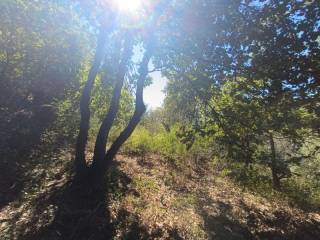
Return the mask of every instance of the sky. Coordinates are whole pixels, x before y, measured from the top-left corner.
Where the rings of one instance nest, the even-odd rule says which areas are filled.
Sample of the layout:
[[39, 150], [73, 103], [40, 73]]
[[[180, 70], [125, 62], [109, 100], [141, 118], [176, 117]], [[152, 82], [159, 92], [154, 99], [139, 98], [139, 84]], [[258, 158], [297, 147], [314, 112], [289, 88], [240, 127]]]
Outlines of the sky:
[[[144, 88], [144, 101], [146, 105], [148, 110], [153, 109], [155, 109], [161, 106], [164, 100], [165, 96], [164, 92], [163, 91], [165, 87], [167, 82], [166, 78], [162, 77], [160, 71], [156, 71], [149, 74], [150, 77], [152, 77], [152, 84]], [[137, 68], [138, 66], [142, 60], [144, 51], [142, 47], [140, 46], [135, 46], [133, 52], [134, 50], [133, 61], [137, 64]], [[149, 70], [154, 69], [154, 64], [153, 66], [152, 60], [149, 64]]]
[[[162, 106], [165, 96], [164, 92], [163, 92], [167, 82], [166, 78], [162, 77], [160, 72], [154, 72], [149, 74], [152, 78], [152, 84], [144, 88], [144, 101], [146, 105], [148, 110], [153, 109], [155, 109]], [[141, 3], [140, 0], [118, 0], [118, 3], [121, 11], [129, 12], [133, 12], [140, 7]], [[142, 59], [144, 50], [142, 46], [140, 45], [139, 45], [134, 47], [133, 60], [137, 65], [138, 66]], [[150, 62], [149, 67], [149, 69], [154, 69], [152, 62]]]
[[165, 95], [163, 91], [166, 85], [166, 78], [162, 77], [160, 72], [155, 72], [150, 74], [153, 80], [152, 84], [144, 89], [144, 101], [147, 106], [147, 109], [154, 109], [161, 106], [165, 97]]

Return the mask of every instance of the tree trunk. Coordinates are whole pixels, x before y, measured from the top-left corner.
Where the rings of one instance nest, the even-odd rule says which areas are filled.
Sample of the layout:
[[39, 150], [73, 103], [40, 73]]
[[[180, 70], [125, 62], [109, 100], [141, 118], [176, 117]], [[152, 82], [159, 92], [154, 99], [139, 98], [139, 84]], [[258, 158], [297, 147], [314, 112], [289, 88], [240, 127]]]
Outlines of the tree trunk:
[[[146, 109], [143, 99], [143, 91], [145, 83], [146, 78], [148, 74], [148, 66], [153, 52], [155, 40], [154, 37], [154, 30], [157, 26], [159, 17], [160, 17], [168, 5], [168, 2], [165, 0], [158, 3], [156, 14], [153, 19], [145, 33], [147, 37], [145, 52], [141, 63], [139, 69], [139, 76], [137, 82], [136, 95], [135, 106], [135, 110], [133, 115], [125, 129], [122, 131], [118, 137], [113, 143], [110, 148], [105, 155], [102, 162], [100, 159], [93, 164], [91, 168], [91, 173], [93, 177], [96, 181], [100, 181], [104, 176], [107, 169], [112, 162], [114, 157], [124, 143], [130, 136], [140, 121], [142, 116]], [[99, 157], [100, 155], [100, 151], [105, 151], [105, 144], [101, 144], [101, 150], [99, 146]], [[105, 135], [101, 134], [101, 138], [107, 139]]]
[[270, 131], [269, 133], [269, 137], [271, 153], [271, 169], [272, 173], [273, 187], [278, 190], [279, 190], [281, 186], [280, 185], [280, 179], [278, 175], [277, 167], [276, 156], [276, 152], [274, 140], [273, 135]]
[[111, 146], [100, 165], [96, 164], [92, 166], [93, 175], [98, 179], [103, 177], [106, 170], [111, 163], [114, 157], [117, 153], [123, 144], [130, 136], [140, 121], [142, 116], [146, 109], [143, 100], [143, 91], [146, 78], [148, 74], [148, 66], [151, 56], [153, 47], [152, 40], [150, 40], [145, 53], [142, 61], [140, 65], [139, 73], [139, 77], [137, 83], [136, 96], [136, 100], [135, 111], [126, 128], [122, 131], [118, 137]]
[[87, 170], [87, 166], [86, 162], [85, 151], [87, 142], [88, 134], [90, 119], [90, 97], [92, 88], [100, 67], [102, 61], [104, 56], [104, 49], [106, 44], [107, 34], [107, 29], [101, 27], [98, 39], [95, 56], [93, 61], [92, 66], [89, 72], [88, 78], [83, 90], [80, 101], [80, 115], [81, 113], [80, 127], [76, 145], [75, 162], [75, 167], [77, 175], [80, 176], [86, 174]]
[[147, 51], [144, 56], [144, 57], [140, 66], [139, 74], [139, 78], [137, 82], [136, 98], [136, 102], [135, 111], [127, 126], [121, 133], [119, 136], [112, 145], [107, 153], [105, 157], [105, 162], [111, 162], [114, 157], [118, 151], [125, 141], [129, 138], [136, 127], [140, 121], [142, 116], [144, 113], [146, 109], [143, 99], [143, 90], [145, 82], [146, 77], [148, 73], [148, 66], [151, 56], [151, 49], [147, 49]]
[[113, 95], [110, 104], [108, 112], [101, 125], [96, 139], [94, 153], [93, 162], [93, 166], [98, 168], [102, 167], [104, 159], [106, 152], [106, 146], [109, 133], [114, 121], [118, 111], [121, 95], [121, 91], [124, 83], [125, 75], [127, 71], [127, 67], [130, 59], [132, 55], [132, 51], [133, 47], [132, 44], [132, 40], [130, 36], [128, 36], [125, 43], [123, 55], [116, 78], [116, 84], [113, 91]]

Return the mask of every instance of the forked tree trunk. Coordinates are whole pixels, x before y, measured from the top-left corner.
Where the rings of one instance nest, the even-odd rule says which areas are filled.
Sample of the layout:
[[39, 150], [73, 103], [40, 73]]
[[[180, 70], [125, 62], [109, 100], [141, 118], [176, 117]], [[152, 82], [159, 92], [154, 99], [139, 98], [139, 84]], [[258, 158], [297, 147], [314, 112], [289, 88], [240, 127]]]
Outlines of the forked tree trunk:
[[122, 131], [118, 137], [113, 143], [107, 153], [104, 157], [102, 162], [99, 164], [94, 164], [92, 167], [93, 174], [98, 178], [102, 177], [111, 163], [115, 155], [116, 155], [120, 148], [124, 143], [130, 136], [140, 121], [142, 116], [146, 109], [143, 99], [143, 91], [145, 83], [146, 78], [148, 74], [148, 65], [150, 61], [152, 55], [153, 45], [153, 39], [154, 38], [150, 37], [147, 46], [143, 59], [140, 65], [136, 91], [135, 110], [133, 115], [125, 129]]
[[81, 116], [79, 133], [77, 138], [75, 158], [75, 166], [77, 175], [80, 176], [86, 174], [87, 170], [85, 151], [88, 137], [88, 133], [90, 120], [90, 97], [92, 89], [102, 61], [104, 56], [104, 49], [106, 44], [107, 34], [107, 28], [101, 27], [99, 35], [97, 44], [96, 51], [93, 63], [88, 75], [88, 78], [83, 90], [80, 101], [80, 112]]
[[[130, 136], [140, 121], [142, 116], [146, 109], [143, 99], [143, 91], [145, 83], [146, 78], [148, 74], [148, 66], [153, 53], [153, 50], [155, 42], [154, 34], [154, 30], [157, 26], [158, 20], [161, 15], [168, 5], [167, 0], [162, 0], [158, 5], [156, 11], [156, 16], [154, 16], [152, 22], [144, 35], [148, 37], [147, 38], [145, 51], [141, 64], [140, 62], [139, 73], [137, 83], [135, 105], [135, 110], [133, 115], [128, 124], [118, 137], [113, 143], [110, 148], [101, 160], [102, 151], [104, 153], [106, 145], [107, 138], [106, 134], [108, 134], [112, 125], [115, 115], [118, 111], [119, 107], [119, 104], [112, 106], [113, 103], [111, 103], [109, 111], [100, 129], [101, 133], [97, 142], [100, 145], [94, 147], [98, 150], [94, 153], [97, 154], [91, 167], [91, 172], [93, 179], [98, 181], [102, 180], [108, 167], [111, 163], [114, 157], [124, 143]], [[118, 102], [120, 95], [115, 94], [115, 102]]]
[[127, 36], [124, 48], [123, 54], [116, 77], [116, 83], [114, 87], [113, 93], [108, 112], [101, 125], [96, 139], [94, 152], [93, 163], [93, 167], [98, 168], [102, 167], [104, 159], [106, 152], [106, 146], [109, 133], [112, 126], [115, 118], [117, 114], [119, 107], [121, 92], [124, 82], [125, 77], [127, 70], [128, 64], [132, 55], [132, 48], [133, 50], [132, 40], [131, 36]]
[[271, 167], [272, 175], [273, 187], [278, 190], [279, 190], [281, 186], [280, 185], [280, 179], [278, 175], [277, 167], [276, 156], [276, 152], [274, 140], [273, 135], [270, 131], [269, 136], [270, 145], [271, 153]]

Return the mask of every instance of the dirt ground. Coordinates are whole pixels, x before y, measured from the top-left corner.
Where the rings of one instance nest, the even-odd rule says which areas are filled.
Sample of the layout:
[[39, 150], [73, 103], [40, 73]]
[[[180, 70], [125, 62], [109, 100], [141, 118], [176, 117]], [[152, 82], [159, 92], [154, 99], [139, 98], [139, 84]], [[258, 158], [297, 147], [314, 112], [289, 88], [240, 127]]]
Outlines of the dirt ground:
[[105, 192], [97, 194], [87, 189], [70, 189], [70, 177], [67, 173], [65, 162], [71, 158], [70, 154], [63, 152], [49, 163], [51, 164], [36, 167], [29, 182], [21, 193], [19, 197], [0, 209], [0, 240], [29, 239], [90, 239], [94, 240], [105, 239], [186, 239], [280, 239], [315, 240], [320, 239], [320, 214], [316, 212], [307, 212], [290, 206], [285, 202], [271, 202], [264, 198], [243, 191], [230, 180], [205, 169], [194, 169], [186, 164], [182, 170], [173, 166], [171, 162], [155, 155], [140, 157], [117, 156], [115, 163], [109, 173]]

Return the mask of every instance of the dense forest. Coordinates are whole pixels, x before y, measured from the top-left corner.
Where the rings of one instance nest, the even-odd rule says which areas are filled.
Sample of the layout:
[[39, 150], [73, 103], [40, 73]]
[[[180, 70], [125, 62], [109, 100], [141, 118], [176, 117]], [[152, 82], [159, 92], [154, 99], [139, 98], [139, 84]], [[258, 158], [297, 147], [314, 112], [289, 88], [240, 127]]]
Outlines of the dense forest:
[[[320, 0], [58, 0], [0, 0], [0, 240], [29, 240], [177, 239], [204, 239], [315, 240], [320, 238]], [[165, 80], [164, 99], [160, 108], [151, 108], [144, 101], [144, 90], [160, 79], [152, 77], [155, 72]]]

